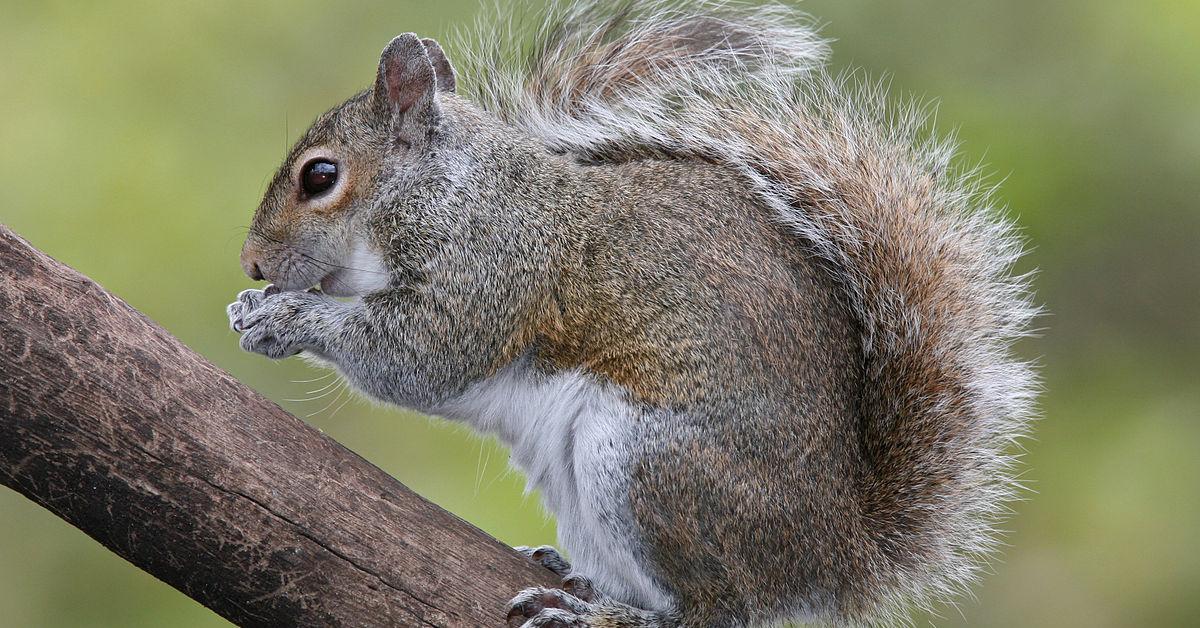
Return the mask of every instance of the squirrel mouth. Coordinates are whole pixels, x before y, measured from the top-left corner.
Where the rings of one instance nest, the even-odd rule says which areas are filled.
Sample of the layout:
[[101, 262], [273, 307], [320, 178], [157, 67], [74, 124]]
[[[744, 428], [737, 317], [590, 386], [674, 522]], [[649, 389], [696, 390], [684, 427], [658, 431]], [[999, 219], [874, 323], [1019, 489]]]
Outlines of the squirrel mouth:
[[321, 278], [318, 283], [313, 289], [319, 289], [323, 292], [329, 293], [337, 280], [333, 277], [335, 273], [331, 273]]
[[284, 282], [269, 284], [266, 289], [270, 294], [290, 291], [320, 293], [336, 297], [356, 297], [361, 296], [367, 292], [354, 282], [354, 276], [339, 269], [326, 274], [314, 283], [299, 285], [295, 283], [288, 284]]
[[356, 288], [353, 281], [341, 269], [337, 269], [322, 277], [315, 288], [330, 296], [347, 297], [359, 296], [360, 292]]
[[290, 287], [285, 284], [277, 283], [271, 283], [265, 288], [265, 292], [268, 296], [279, 293], [292, 291], [299, 292], [322, 293], [328, 294], [332, 296], [352, 296], [350, 295], [343, 295], [339, 292], [339, 288], [342, 288], [341, 292], [344, 292], [344, 283], [336, 276], [336, 271], [321, 278], [315, 283]]

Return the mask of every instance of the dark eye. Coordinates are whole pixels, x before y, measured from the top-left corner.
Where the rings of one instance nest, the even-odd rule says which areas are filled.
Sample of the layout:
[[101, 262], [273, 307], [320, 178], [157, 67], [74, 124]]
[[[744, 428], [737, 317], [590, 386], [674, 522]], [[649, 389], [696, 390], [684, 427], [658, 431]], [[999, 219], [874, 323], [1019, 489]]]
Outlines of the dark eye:
[[311, 197], [324, 193], [336, 183], [338, 175], [338, 168], [336, 164], [324, 159], [315, 159], [305, 164], [300, 175], [300, 183], [305, 195]]

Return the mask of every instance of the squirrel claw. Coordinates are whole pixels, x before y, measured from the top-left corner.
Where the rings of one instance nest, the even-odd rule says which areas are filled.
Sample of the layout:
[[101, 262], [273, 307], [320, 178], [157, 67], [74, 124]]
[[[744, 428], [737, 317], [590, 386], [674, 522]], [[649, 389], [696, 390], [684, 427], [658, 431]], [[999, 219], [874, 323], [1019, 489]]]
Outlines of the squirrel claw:
[[585, 602], [590, 603], [596, 601], [598, 596], [590, 579], [586, 577], [576, 574], [570, 574], [563, 578], [562, 585], [564, 591], [573, 596]]

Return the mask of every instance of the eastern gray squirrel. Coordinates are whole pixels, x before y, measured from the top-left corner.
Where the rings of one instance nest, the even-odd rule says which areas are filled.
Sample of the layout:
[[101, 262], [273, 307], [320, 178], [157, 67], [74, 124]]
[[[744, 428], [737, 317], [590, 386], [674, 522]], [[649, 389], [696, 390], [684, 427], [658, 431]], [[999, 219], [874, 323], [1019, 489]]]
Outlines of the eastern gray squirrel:
[[564, 588], [521, 591], [509, 606], [510, 626], [737, 626], [795, 619], [853, 625], [881, 623], [965, 589], [995, 545], [993, 526], [1014, 490], [1007, 447], [1022, 434], [1033, 410], [1034, 374], [1008, 348], [1034, 314], [1026, 279], [1010, 271], [1021, 243], [969, 174], [953, 170], [949, 144], [929, 137], [920, 107], [890, 107], [882, 88], [853, 86], [822, 68], [828, 49], [800, 15], [779, 6], [595, 2], [556, 5], [525, 48], [503, 25], [471, 36], [479, 51], [460, 67], [471, 96], [457, 94], [458, 76], [438, 43], [404, 33], [382, 52], [375, 84], [319, 117], [286, 157], [254, 217], [240, 260], [249, 277], [275, 286], [242, 292], [227, 313], [244, 349], [279, 359], [303, 352], [334, 367], [355, 388], [376, 399], [469, 424], [500, 437], [557, 518], [560, 542], [572, 563], [549, 547], [520, 549], [565, 577]]

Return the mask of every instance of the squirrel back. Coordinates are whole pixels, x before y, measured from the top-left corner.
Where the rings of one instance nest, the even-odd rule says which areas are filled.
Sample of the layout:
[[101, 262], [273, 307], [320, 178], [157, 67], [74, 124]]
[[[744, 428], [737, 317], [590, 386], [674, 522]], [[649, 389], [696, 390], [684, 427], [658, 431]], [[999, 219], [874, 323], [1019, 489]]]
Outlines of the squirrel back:
[[492, 19], [469, 36], [472, 43], [496, 41], [496, 47], [478, 52], [466, 64], [473, 102], [559, 151], [585, 162], [610, 164], [645, 159], [699, 160], [724, 165], [742, 174], [779, 223], [823, 259], [858, 321], [864, 382], [858, 410], [865, 470], [859, 482], [859, 514], [875, 546], [858, 572], [855, 598], [838, 603], [848, 617], [869, 621], [912, 603], [925, 605], [963, 591], [996, 545], [994, 526], [1015, 491], [1009, 448], [1032, 417], [1035, 377], [1030, 366], [1010, 356], [1009, 347], [1035, 314], [1025, 276], [1012, 275], [1011, 266], [1021, 253], [1021, 242], [972, 173], [953, 169], [951, 143], [929, 138], [924, 109], [912, 105], [893, 108], [879, 85], [856, 85], [821, 68], [828, 49], [801, 16], [776, 6], [754, 9], [666, 4], [559, 4], [536, 33], [526, 55], [515, 55], [504, 45], [517, 39], [512, 32], [485, 32], [511, 23]]

